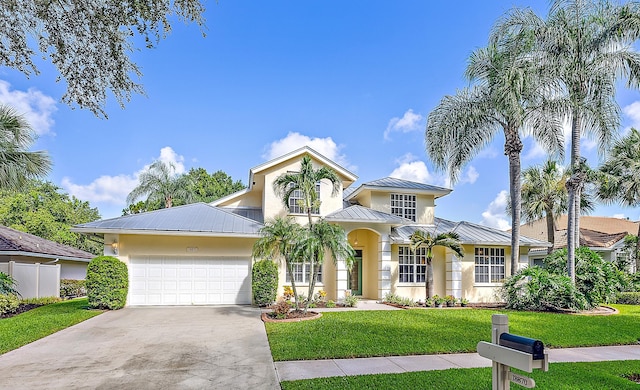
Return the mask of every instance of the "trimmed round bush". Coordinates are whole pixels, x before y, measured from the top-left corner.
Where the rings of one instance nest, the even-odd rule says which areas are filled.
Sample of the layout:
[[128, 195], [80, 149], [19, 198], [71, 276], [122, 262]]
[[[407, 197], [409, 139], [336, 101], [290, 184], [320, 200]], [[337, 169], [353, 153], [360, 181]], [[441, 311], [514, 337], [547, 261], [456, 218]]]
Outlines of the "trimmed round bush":
[[278, 282], [278, 267], [272, 260], [262, 260], [254, 263], [252, 270], [252, 290], [254, 303], [259, 306], [268, 306], [276, 301]]
[[89, 306], [93, 308], [114, 310], [119, 309], [125, 306], [128, 289], [128, 270], [126, 264], [114, 257], [108, 256], [100, 256], [91, 260], [87, 268], [86, 283], [86, 287]]

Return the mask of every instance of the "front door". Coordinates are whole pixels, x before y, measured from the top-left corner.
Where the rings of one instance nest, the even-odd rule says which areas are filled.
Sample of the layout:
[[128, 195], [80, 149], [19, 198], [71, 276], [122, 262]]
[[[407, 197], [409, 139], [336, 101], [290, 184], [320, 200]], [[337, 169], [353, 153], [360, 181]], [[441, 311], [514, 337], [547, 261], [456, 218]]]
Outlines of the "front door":
[[348, 273], [348, 287], [351, 291], [352, 295], [362, 296], [362, 250], [356, 250], [355, 256], [355, 260], [352, 269]]

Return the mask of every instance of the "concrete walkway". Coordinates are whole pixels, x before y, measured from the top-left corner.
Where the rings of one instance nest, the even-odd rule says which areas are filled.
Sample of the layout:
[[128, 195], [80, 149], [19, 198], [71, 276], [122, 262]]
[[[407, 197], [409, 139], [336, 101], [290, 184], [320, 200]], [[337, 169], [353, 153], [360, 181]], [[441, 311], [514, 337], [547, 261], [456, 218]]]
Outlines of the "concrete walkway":
[[[381, 357], [352, 359], [340, 359], [305, 361], [288, 361], [275, 363], [277, 373], [280, 381], [286, 381], [324, 377], [397, 373], [419, 371], [442, 370], [452, 368], [464, 368], [491, 367], [491, 361], [480, 356], [476, 353], [467, 353], [465, 354], [451, 354]], [[587, 362], [625, 360], [640, 360], [640, 345], [624, 346], [592, 347], [557, 349], [548, 349], [550, 363], [565, 362]]]

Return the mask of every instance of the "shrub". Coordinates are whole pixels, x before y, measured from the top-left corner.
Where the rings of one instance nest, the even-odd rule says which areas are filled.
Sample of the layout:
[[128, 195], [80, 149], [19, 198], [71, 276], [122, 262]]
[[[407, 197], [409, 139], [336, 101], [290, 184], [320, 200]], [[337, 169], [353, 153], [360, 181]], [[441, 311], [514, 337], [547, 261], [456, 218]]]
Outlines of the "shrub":
[[273, 306], [273, 314], [274, 312], [276, 318], [280, 319], [284, 319], [287, 315], [291, 309], [291, 306], [289, 302], [284, 300], [280, 300], [274, 305]]
[[336, 303], [332, 300], [328, 300], [326, 304], [326, 307], [329, 308], [334, 308], [336, 307]]
[[109, 256], [100, 256], [91, 260], [87, 268], [86, 285], [89, 306], [93, 308], [114, 310], [122, 308], [126, 304], [126, 300], [128, 289], [128, 270], [126, 265], [116, 258]]
[[[575, 266], [576, 282], [576, 287], [581, 294], [587, 299], [589, 306], [594, 307], [601, 303], [614, 301], [617, 293], [623, 290], [626, 283], [622, 273], [613, 264], [602, 259], [600, 255], [586, 247], [581, 247], [576, 250], [576, 262]], [[567, 249], [565, 248], [554, 252], [544, 259], [545, 268], [551, 273], [561, 275], [567, 275]]]
[[16, 295], [12, 294], [0, 294], [0, 315], [11, 313], [15, 313], [18, 308], [20, 304], [20, 301]]
[[589, 304], [583, 294], [579, 292], [573, 284], [568, 276], [551, 273], [546, 269], [535, 266], [521, 270], [511, 277], [506, 279], [501, 289], [502, 298], [507, 302], [507, 308], [519, 310], [530, 310], [541, 311], [566, 309], [573, 310], [581, 310], [590, 308]]
[[30, 298], [20, 300], [20, 303], [23, 304], [46, 305], [59, 302], [63, 299], [57, 297], [52, 296], [48, 297]]
[[254, 303], [259, 306], [268, 306], [276, 301], [278, 282], [278, 267], [272, 260], [262, 260], [254, 263], [252, 270], [252, 290]]
[[291, 286], [286, 285], [282, 287], [284, 291], [283, 294], [283, 298], [286, 300], [290, 300], [294, 298], [294, 294], [293, 290]]
[[410, 298], [406, 297], [402, 297], [397, 295], [390, 292], [384, 296], [383, 301], [384, 302], [393, 304], [406, 307], [413, 307], [417, 306], [417, 302], [416, 302]]
[[60, 286], [60, 294], [61, 298], [73, 298], [87, 295], [86, 294], [86, 281], [84, 280], [65, 279], [61, 279]]
[[0, 294], [5, 294], [18, 295], [17, 291], [15, 289], [16, 283], [15, 279], [8, 275], [2, 272], [0, 272]]
[[621, 304], [640, 305], [640, 292], [622, 292], [617, 295], [616, 303]]
[[344, 303], [346, 307], [357, 307], [358, 302], [358, 298], [356, 296], [352, 295], [346, 295], [345, 298]]

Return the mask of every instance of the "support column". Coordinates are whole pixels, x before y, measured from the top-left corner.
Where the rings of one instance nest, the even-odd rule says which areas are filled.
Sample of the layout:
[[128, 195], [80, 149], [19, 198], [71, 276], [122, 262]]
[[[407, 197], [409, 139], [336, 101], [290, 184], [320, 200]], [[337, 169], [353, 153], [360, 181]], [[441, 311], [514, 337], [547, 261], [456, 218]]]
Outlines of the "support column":
[[391, 292], [391, 270], [392, 266], [391, 245], [389, 234], [382, 234], [379, 236], [378, 249], [378, 299], [383, 299], [385, 295]]
[[348, 281], [348, 272], [344, 261], [337, 261], [336, 266], [336, 296], [337, 300], [344, 300], [345, 296], [345, 291], [348, 286], [347, 279]]
[[458, 299], [462, 298], [462, 263], [461, 259], [454, 254], [447, 251], [446, 256], [446, 294], [451, 295]]

